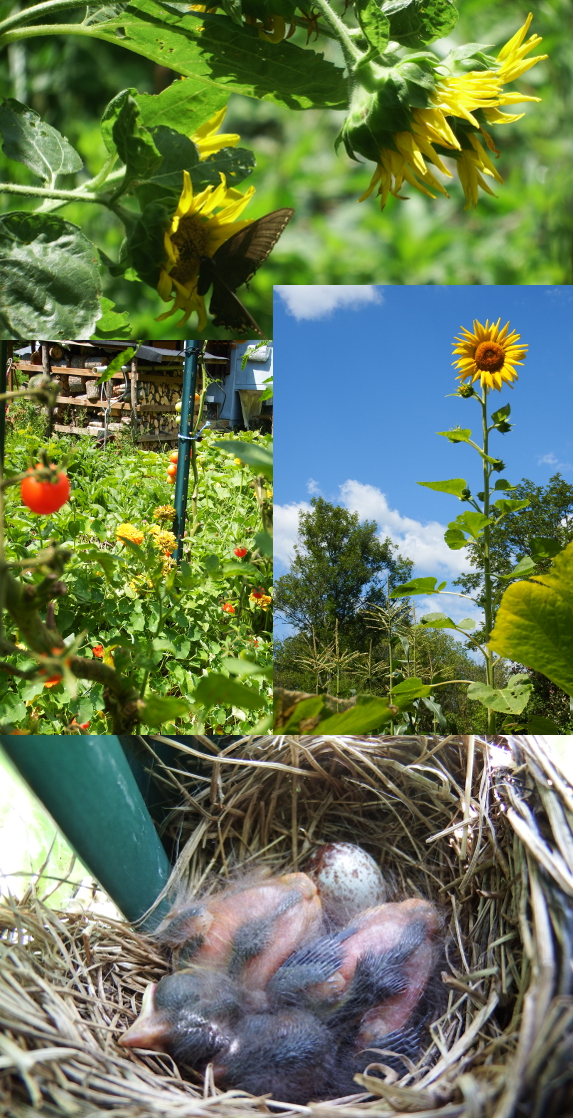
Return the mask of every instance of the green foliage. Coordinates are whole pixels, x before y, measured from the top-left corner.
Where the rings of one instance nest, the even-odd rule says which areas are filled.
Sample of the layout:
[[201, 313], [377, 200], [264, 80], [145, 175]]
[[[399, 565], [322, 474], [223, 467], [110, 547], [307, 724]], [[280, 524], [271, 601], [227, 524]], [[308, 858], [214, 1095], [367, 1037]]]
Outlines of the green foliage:
[[[74, 553], [65, 570], [66, 593], [57, 599], [54, 620], [68, 647], [79, 639], [79, 656], [100, 659], [133, 679], [139, 694], [143, 694], [142, 728], [189, 732], [250, 732], [267, 716], [270, 702], [269, 678], [272, 656], [269, 612], [249, 599], [250, 590], [270, 586], [271, 562], [256, 549], [255, 537], [260, 531], [259, 511], [249, 472], [215, 448], [212, 436], [205, 435], [198, 449], [198, 517], [184, 561], [178, 569], [153, 536], [154, 508], [171, 504], [172, 490], [165, 479], [165, 454], [110, 443], [105, 452], [87, 437], [74, 442], [69, 470], [72, 492], [70, 501], [52, 516], [38, 517], [21, 505], [17, 486], [7, 489], [8, 557], [30, 561], [50, 540], [61, 540]], [[101, 685], [79, 678], [75, 697], [66, 680], [46, 689], [42, 678], [12, 679], [3, 673], [0, 683], [0, 700], [3, 721], [36, 733], [73, 732], [73, 724], [89, 723], [90, 734], [110, 732]], [[13, 475], [37, 457], [43, 439], [30, 429], [8, 426], [7, 466]], [[267, 448], [269, 437], [250, 432], [232, 441], [262, 449]], [[119, 524], [132, 524], [144, 539], [139, 543], [115, 538]], [[25, 672], [36, 665], [24, 648], [7, 661]], [[71, 445], [68, 437], [53, 437], [46, 450], [57, 459]], [[251, 550], [250, 563], [237, 564], [233, 552], [238, 545]], [[217, 578], [205, 573], [209, 556], [217, 561]], [[238, 673], [248, 677], [245, 683], [233, 679]], [[222, 610], [228, 603], [234, 612]]]
[[299, 544], [295, 548], [295, 556], [288, 574], [280, 577], [276, 585], [276, 607], [289, 623], [310, 632], [313, 628], [319, 640], [331, 636], [337, 621], [341, 637], [352, 637], [354, 647], [361, 648], [366, 638], [366, 626], [360, 615], [366, 604], [375, 604], [385, 599], [381, 573], [390, 576], [390, 585], [412, 569], [409, 561], [393, 554], [394, 546], [388, 538], [382, 543], [377, 537], [377, 526], [375, 521], [360, 522], [358, 515], [328, 503], [321, 498], [311, 498], [312, 511], [299, 516]]
[[90, 336], [100, 313], [99, 297], [101, 290], [97, 257], [94, 248], [78, 227], [55, 215], [15, 212], [0, 217], [0, 327], [4, 337], [49, 336], [59, 338]]
[[513, 583], [506, 589], [497, 612], [495, 626], [491, 635], [490, 646], [498, 653], [542, 673], [569, 695], [573, 695], [573, 542], [554, 558], [551, 569], [530, 580]]
[[13, 99], [8, 99], [0, 107], [0, 133], [3, 137], [2, 149], [8, 158], [19, 161], [29, 168], [32, 173], [47, 183], [53, 183], [58, 175], [76, 172], [82, 168], [83, 162], [79, 154], [65, 138], [57, 130], [43, 122], [37, 113]]

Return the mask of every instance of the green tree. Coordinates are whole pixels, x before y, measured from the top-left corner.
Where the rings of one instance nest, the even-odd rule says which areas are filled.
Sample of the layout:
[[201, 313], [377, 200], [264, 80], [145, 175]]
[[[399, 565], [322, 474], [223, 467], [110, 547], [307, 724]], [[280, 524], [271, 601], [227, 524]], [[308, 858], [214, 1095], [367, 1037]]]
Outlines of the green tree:
[[[503, 579], [499, 580], [499, 576], [508, 574], [522, 557], [531, 554], [531, 539], [538, 537], [554, 539], [563, 547], [573, 539], [573, 485], [569, 484], [557, 473], [550, 478], [547, 486], [537, 486], [525, 477], [511, 492], [512, 499], [529, 499], [529, 506], [506, 515], [501, 522], [491, 528], [491, 558], [492, 570], [498, 577], [495, 589], [495, 607], [496, 609], [509, 580]], [[453, 583], [469, 593], [479, 590], [482, 582], [482, 571], [479, 548], [475, 543], [470, 543], [466, 553], [474, 570], [457, 578]], [[548, 570], [552, 561], [548, 558], [539, 562], [539, 570]]]
[[358, 514], [331, 504], [319, 497], [311, 499], [312, 511], [299, 513], [299, 541], [295, 547], [295, 556], [289, 573], [279, 578], [276, 587], [276, 608], [288, 623], [310, 635], [313, 630], [319, 642], [327, 642], [333, 637], [336, 620], [342, 647], [350, 642], [355, 650], [362, 650], [370, 636], [361, 613], [368, 604], [383, 604], [386, 599], [386, 581], [390, 587], [410, 578], [412, 562], [396, 553], [396, 547], [388, 537], [382, 542], [377, 536], [376, 521], [360, 521]]

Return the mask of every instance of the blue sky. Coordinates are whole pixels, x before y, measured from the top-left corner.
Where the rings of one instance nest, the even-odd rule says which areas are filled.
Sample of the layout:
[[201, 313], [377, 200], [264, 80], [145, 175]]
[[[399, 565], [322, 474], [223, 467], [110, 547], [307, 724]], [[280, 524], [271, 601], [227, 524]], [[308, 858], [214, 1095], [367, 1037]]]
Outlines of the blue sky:
[[[573, 290], [569, 287], [413, 286], [280, 286], [275, 288], [274, 335], [275, 369], [275, 484], [276, 516], [275, 549], [277, 575], [287, 571], [300, 512], [315, 494], [378, 522], [382, 538], [389, 535], [415, 564], [415, 575], [438, 575], [451, 581], [466, 566], [463, 550], [452, 551], [443, 543], [443, 530], [464, 508], [455, 498], [422, 488], [415, 483], [464, 476], [473, 492], [480, 490], [480, 460], [473, 449], [438, 436], [436, 432], [458, 425], [471, 428], [478, 443], [481, 435], [481, 410], [477, 401], [447, 397], [457, 386], [452, 362], [452, 341], [462, 326], [471, 329], [473, 318], [508, 321], [530, 348], [514, 388], [490, 393], [490, 411], [509, 401], [514, 429], [507, 435], [490, 435], [490, 452], [506, 462], [505, 476], [512, 484], [526, 477], [543, 486], [556, 471], [573, 485]], [[418, 600], [422, 612], [442, 608], [457, 617], [456, 598]], [[461, 616], [479, 616], [460, 601]]]

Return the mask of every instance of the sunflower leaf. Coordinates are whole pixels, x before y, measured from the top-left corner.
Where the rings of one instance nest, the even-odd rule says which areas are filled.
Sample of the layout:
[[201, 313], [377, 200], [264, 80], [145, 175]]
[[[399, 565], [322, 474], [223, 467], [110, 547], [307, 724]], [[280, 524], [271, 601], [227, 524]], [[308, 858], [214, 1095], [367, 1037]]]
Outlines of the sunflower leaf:
[[499, 607], [488, 647], [499, 654], [540, 672], [568, 694], [573, 696], [573, 541], [555, 557], [550, 571], [536, 576], [530, 580], [513, 583], [506, 589]]
[[411, 580], [394, 588], [390, 591], [389, 598], [395, 598], [406, 597], [417, 594], [435, 593], [439, 591], [441, 587], [445, 586], [445, 583], [441, 583], [438, 587], [438, 579], [434, 577], [424, 577]]
[[461, 429], [460, 426], [446, 431], [441, 431], [436, 433], [447, 438], [453, 443], [462, 442], [469, 442], [471, 435], [471, 429]]
[[469, 493], [467, 482], [463, 479], [457, 478], [435, 482], [417, 482], [422, 486], [426, 487], [439, 492], [454, 495], [461, 500], [468, 499], [465, 495]]

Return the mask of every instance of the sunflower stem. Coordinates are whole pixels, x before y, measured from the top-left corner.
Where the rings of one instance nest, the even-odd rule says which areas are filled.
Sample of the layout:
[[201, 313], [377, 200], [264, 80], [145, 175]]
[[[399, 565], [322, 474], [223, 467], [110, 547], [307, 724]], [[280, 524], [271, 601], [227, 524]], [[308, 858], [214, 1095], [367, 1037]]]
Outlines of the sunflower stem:
[[[492, 614], [493, 610], [490, 545], [491, 541], [490, 525], [486, 524], [483, 530], [482, 554], [484, 569], [484, 590], [485, 634], [484, 649], [486, 660], [486, 679], [489, 686], [494, 687], [494, 672], [493, 653], [488, 647], [493, 621]], [[484, 489], [483, 512], [485, 516], [489, 518], [490, 491], [489, 487], [491, 467], [487, 460], [489, 432], [487, 418], [487, 394], [488, 390], [485, 385], [481, 399], [483, 435], [483, 450], [484, 454], [483, 465]], [[489, 734], [496, 734], [496, 713], [488, 707], [487, 716], [487, 729]]]
[[327, 0], [315, 0], [314, 6], [321, 14], [341, 46], [345, 61], [349, 69], [353, 70], [356, 64], [362, 60], [364, 56], [349, 35], [347, 27], [331, 7]]

